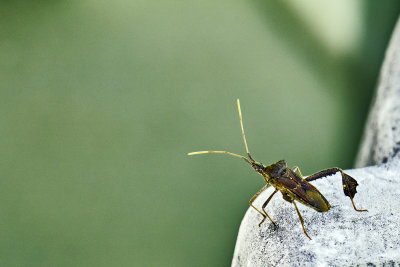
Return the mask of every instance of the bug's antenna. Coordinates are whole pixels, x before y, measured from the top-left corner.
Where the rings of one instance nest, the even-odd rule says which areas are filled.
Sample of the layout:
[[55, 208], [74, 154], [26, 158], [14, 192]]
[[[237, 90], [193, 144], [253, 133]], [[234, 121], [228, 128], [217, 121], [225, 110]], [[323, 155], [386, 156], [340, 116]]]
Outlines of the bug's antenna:
[[245, 157], [240, 155], [225, 151], [199, 151], [195, 152], [192, 152], [188, 153], [189, 156], [194, 155], [210, 153], [215, 153], [226, 154], [241, 158], [247, 162], [247, 163], [251, 164], [251, 162]]
[[237, 100], [237, 103], [239, 116], [241, 127], [242, 134], [247, 155], [248, 155], [249, 159], [253, 162], [255, 162], [253, 158], [251, 156], [248, 149], [247, 142], [245, 136], [243, 124], [242, 115], [240, 106], [240, 102], [238, 98]]
[[240, 158], [241, 158], [251, 165], [256, 161], [251, 157], [251, 156], [249, 152], [245, 136], [243, 125], [242, 116], [241, 111], [239, 98], [237, 101], [239, 116], [244, 143], [246, 150], [246, 152], [250, 160], [249, 160], [244, 156], [229, 152], [225, 151], [202, 151], [192, 152], [188, 153], [189, 156], [194, 155], [212, 153], [227, 154], [233, 156]]

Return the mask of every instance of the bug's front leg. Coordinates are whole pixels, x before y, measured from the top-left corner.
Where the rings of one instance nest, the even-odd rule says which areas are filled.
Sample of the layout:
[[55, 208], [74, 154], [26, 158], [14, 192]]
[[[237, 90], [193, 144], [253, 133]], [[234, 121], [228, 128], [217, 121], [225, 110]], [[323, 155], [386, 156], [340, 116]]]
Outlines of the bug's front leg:
[[[266, 207], [264, 206], [263, 205], [263, 209], [265, 213], [265, 214], [258, 209], [253, 205], [253, 203], [255, 200], [261, 193], [262, 192], [270, 186], [270, 184], [267, 184], [261, 189], [250, 199], [249, 204], [252, 207], [263, 216], [263, 218], [261, 222], [259, 223], [259, 227], [265, 220], [267, 216], [269, 219], [273, 224], [275, 229], [276, 229], [276, 225], [275, 223], [270, 216], [266, 213], [264, 209]], [[270, 196], [268, 200], [266, 201], [270, 200], [271, 197], [272, 199], [272, 196]], [[277, 192], [275, 192], [271, 195], [274, 195]], [[267, 203], [269, 202], [265, 202]]]
[[360, 212], [363, 211], [369, 211], [367, 210], [363, 210], [357, 209], [354, 203], [353, 199], [356, 193], [357, 193], [356, 188], [358, 185], [357, 181], [354, 178], [343, 172], [343, 170], [339, 168], [328, 168], [330, 169], [323, 170], [319, 172], [309, 176], [308, 177], [304, 179], [309, 182], [317, 179], [332, 175], [338, 172], [340, 172], [342, 177], [343, 188], [344, 194], [350, 198], [353, 206], [355, 210]]
[[[264, 212], [268, 217], [270, 219], [274, 226], [274, 230], [276, 230], [277, 227], [275, 223], [270, 217], [265, 210], [265, 208], [269, 202], [272, 198], [278, 191], [276, 188], [275, 190], [264, 203], [262, 206], [262, 209]], [[259, 224], [260, 227], [263, 222], [264, 222], [265, 218], [264, 216], [264, 218]]]

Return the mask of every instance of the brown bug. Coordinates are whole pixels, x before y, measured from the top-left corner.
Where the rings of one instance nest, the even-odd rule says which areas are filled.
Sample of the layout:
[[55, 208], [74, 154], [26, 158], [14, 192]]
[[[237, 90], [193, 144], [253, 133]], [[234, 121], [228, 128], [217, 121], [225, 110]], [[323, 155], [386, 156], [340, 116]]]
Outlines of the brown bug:
[[[322, 194], [309, 182], [321, 178], [340, 172], [342, 177], [343, 189], [345, 195], [349, 197], [355, 210], [360, 212], [365, 210], [356, 209], [353, 199], [356, 193], [357, 181], [339, 168], [332, 168], [326, 169], [304, 178], [297, 166], [292, 169], [288, 168], [285, 161], [281, 160], [266, 167], [261, 163], [255, 161], [250, 154], [248, 148], [245, 136], [240, 105], [239, 98], [237, 100], [238, 111], [242, 134], [246, 151], [248, 158], [240, 155], [225, 151], [201, 151], [188, 153], [188, 155], [193, 155], [211, 153], [222, 153], [241, 158], [249, 164], [257, 172], [263, 176], [266, 185], [260, 190], [250, 199], [249, 204], [264, 217], [259, 224], [260, 227], [267, 217], [277, 229], [275, 223], [265, 210], [265, 208], [274, 195], [280, 190], [284, 200], [293, 203], [299, 217], [305, 235], [311, 240], [304, 226], [304, 222], [295, 201], [299, 202], [314, 209], [319, 212], [326, 212], [331, 208], [330, 204]], [[275, 189], [262, 206], [262, 212], [252, 204], [260, 193], [267, 189], [271, 184]]]

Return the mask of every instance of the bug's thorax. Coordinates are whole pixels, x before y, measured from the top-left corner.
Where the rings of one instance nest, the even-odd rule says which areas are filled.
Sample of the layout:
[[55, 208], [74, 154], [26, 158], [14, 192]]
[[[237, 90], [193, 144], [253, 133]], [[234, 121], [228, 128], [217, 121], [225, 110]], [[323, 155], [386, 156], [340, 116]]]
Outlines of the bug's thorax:
[[257, 162], [253, 162], [251, 163], [254, 170], [261, 174], [264, 178], [267, 183], [272, 183], [270, 184], [274, 185], [274, 181], [275, 179], [280, 177], [286, 172], [287, 166], [286, 162], [283, 160], [281, 160], [277, 162], [267, 166], [265, 166], [262, 164]]

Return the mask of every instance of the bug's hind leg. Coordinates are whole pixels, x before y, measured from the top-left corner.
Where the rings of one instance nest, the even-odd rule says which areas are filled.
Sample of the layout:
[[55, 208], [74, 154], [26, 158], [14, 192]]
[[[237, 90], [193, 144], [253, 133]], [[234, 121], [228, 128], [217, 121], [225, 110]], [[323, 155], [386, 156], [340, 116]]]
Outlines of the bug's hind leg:
[[306, 236], [311, 240], [312, 240], [311, 238], [308, 234], [304, 226], [304, 222], [299, 210], [294, 200], [293, 203], [295, 207], [301, 223], [303, 230]]
[[[261, 189], [250, 199], [249, 204], [252, 207], [263, 216], [263, 217], [262, 221], [259, 223], [259, 227], [265, 220], [267, 216], [273, 224], [276, 229], [276, 224], [274, 222], [266, 212], [265, 214], [254, 206], [253, 203], [258, 196], [266, 189], [269, 187], [269, 184], [267, 184]], [[272, 197], [271, 195], [270, 198]]]
[[353, 198], [350, 197], [353, 207], [356, 211], [360, 212], [369, 211], [367, 209], [363, 209], [361, 210], [356, 208]]
[[343, 170], [339, 168], [328, 168], [330, 169], [323, 170], [319, 172], [309, 176], [308, 177], [304, 179], [309, 182], [318, 179], [335, 174], [335, 173], [340, 172], [342, 177], [343, 190], [344, 194], [350, 198], [354, 209], [359, 212], [368, 211], [367, 209], [361, 210], [356, 208], [353, 198], [357, 192], [356, 188], [358, 185], [357, 181], [354, 178], [343, 172]]
[[347, 174], [345, 173], [340, 169], [340, 170], [342, 177], [343, 188], [344, 194], [350, 198], [354, 209], [359, 212], [368, 211], [367, 209], [362, 209], [364, 210], [358, 209], [357, 209], [354, 203], [354, 201], [353, 199], [356, 193], [357, 193], [356, 188], [358, 185], [357, 181], [353, 178]]

